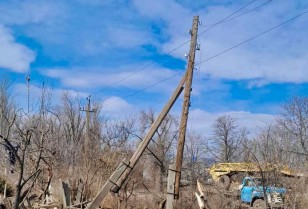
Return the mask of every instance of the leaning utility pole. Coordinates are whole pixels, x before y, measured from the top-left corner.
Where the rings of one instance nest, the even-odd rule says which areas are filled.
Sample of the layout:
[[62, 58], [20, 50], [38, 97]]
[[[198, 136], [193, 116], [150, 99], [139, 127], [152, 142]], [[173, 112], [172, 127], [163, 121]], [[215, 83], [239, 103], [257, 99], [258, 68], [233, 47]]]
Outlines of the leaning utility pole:
[[[144, 152], [159, 127], [174, 104], [184, 88], [184, 83], [186, 89], [184, 97], [185, 98], [184, 103], [183, 110], [184, 108], [183, 114], [187, 116], [190, 97], [190, 93], [192, 80], [192, 73], [194, 66], [194, 62], [196, 43], [197, 32], [198, 22], [198, 16], [194, 17], [193, 30], [191, 30], [192, 41], [189, 59], [188, 67], [186, 72], [167, 103], [162, 110], [158, 117], [152, 125], [150, 129], [139, 145], [135, 152], [129, 160], [125, 159], [121, 162], [117, 168], [107, 181], [93, 200], [87, 207], [87, 209], [97, 209], [106, 196], [110, 191], [116, 193], [118, 192], [125, 181], [128, 177], [135, 166]], [[180, 136], [185, 138], [186, 127], [187, 121], [187, 117], [186, 120], [182, 121], [180, 129]], [[181, 167], [177, 170], [180, 171]], [[181, 157], [183, 154], [181, 152]], [[180, 164], [181, 166], [182, 160]], [[183, 147], [182, 150], [183, 153]]]
[[199, 20], [199, 16], [195, 16], [193, 22], [192, 30], [190, 30], [191, 38], [191, 42], [189, 56], [188, 60], [189, 58], [187, 69], [187, 76], [185, 84], [184, 96], [184, 100], [182, 109], [182, 113], [179, 132], [179, 138], [177, 150], [176, 161], [176, 165], [175, 169], [176, 173], [175, 180], [175, 188], [174, 195], [175, 199], [179, 199], [179, 191], [181, 175], [182, 164], [183, 158], [183, 154], [185, 141], [187, 125], [188, 116], [190, 103], [191, 90], [194, 66], [195, 58], [195, 54], [197, 41], [197, 37]]
[[187, 74], [186, 72], [175, 90], [167, 103], [161, 112], [158, 117], [152, 125], [149, 131], [143, 139], [134, 153], [130, 160], [125, 159], [120, 163], [118, 167], [103, 186], [100, 191], [91, 203], [87, 207], [87, 209], [97, 209], [106, 196], [110, 191], [117, 193], [137, 163], [143, 153], [152, 139], [152, 138], [170, 110], [183, 90], [183, 86], [186, 80]]

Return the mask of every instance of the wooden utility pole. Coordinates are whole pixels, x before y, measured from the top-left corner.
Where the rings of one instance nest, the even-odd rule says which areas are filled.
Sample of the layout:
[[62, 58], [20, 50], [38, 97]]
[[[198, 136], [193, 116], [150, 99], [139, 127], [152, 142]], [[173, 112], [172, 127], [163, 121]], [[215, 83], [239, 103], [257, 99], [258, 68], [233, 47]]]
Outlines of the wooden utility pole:
[[79, 110], [86, 112], [86, 134], [85, 145], [84, 143], [85, 150], [88, 150], [90, 145], [90, 126], [91, 116], [90, 114], [94, 112], [94, 109], [91, 109], [91, 96], [90, 94], [87, 98], [87, 105], [86, 109], [84, 108]]
[[180, 185], [181, 173], [183, 157], [184, 146], [186, 134], [188, 116], [190, 103], [191, 90], [193, 75], [194, 66], [195, 58], [195, 54], [197, 41], [197, 37], [199, 20], [199, 16], [195, 16], [193, 21], [192, 30], [190, 30], [191, 38], [191, 42], [189, 56], [188, 60], [189, 58], [187, 69], [187, 76], [185, 84], [184, 96], [184, 100], [182, 109], [182, 113], [179, 132], [179, 138], [177, 150], [176, 161], [176, 166], [175, 171], [176, 169], [175, 188], [174, 195], [175, 199], [179, 199], [179, 189]]
[[26, 77], [27, 92], [27, 112], [29, 115], [30, 107], [30, 70], [28, 70], [28, 73]]

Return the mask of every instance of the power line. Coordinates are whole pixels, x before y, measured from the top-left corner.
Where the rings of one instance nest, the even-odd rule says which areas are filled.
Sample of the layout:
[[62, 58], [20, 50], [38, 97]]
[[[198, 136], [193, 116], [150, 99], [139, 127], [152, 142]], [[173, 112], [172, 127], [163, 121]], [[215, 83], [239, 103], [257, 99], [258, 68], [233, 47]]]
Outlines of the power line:
[[244, 44], [250, 41], [267, 33], [293, 20], [307, 13], [308, 13], [308, 10], [305, 11], [281, 23], [277, 25], [272, 27], [267, 30], [252, 37], [246, 40], [231, 47], [225, 50], [202, 61], [195, 65], [197, 66], [203, 63], [221, 55], [227, 52]]
[[[155, 63], [156, 62], [152, 61], [142, 67], [134, 71], [130, 74], [123, 78], [97, 91], [92, 94], [93, 95], [97, 94], [120, 83], [125, 80], [131, 77], [137, 73], [142, 71]], [[229, 21], [231, 20], [226, 20], [231, 17], [251, 4], [258, 0], [253, 0], [251, 1], [240, 8], [236, 10], [236, 11], [229, 15], [212, 25], [210, 26], [212, 27], [208, 28], [200, 33], [199, 34], [199, 35], [202, 34], [223, 22]], [[188, 40], [181, 44], [176, 47], [167, 53], [166, 55], [170, 55], [172, 53], [185, 45], [190, 42], [189, 38]], [[268, 0], [271, 1], [273, 0]]]
[[272, 2], [274, 0], [269, 0], [264, 3], [256, 7], [251, 9], [236, 16], [226, 20], [223, 22], [227, 22], [235, 19], [249, 13], [259, 9], [260, 8]]
[[[305, 11], [281, 23], [269, 29], [250, 38], [227, 49], [202, 61], [201, 61], [197, 64], [194, 66], [198, 66], [201, 64], [217, 57], [240, 46], [250, 41], [267, 33], [299, 17], [307, 13], [308, 13], [308, 10]], [[171, 78], [183, 73], [183, 71], [180, 71], [162, 80], [137, 91], [122, 98], [111, 102], [104, 105], [102, 106], [107, 106], [113, 104], [129, 97], [133, 96], [150, 88], [166, 81], [167, 80], [171, 79]]]
[[204, 30], [197, 35], [200, 35], [208, 31], [214, 27], [222, 23], [227, 20], [227, 19], [231, 17], [248, 6], [257, 0], [253, 0], [251, 1], [240, 8], [234, 12], [227, 16], [221, 20], [213, 24], [208, 28], [205, 30]]
[[[267, 0], [266, 2], [258, 6], [247, 11], [240, 14], [229, 19], [227, 19], [221, 22], [222, 23], [224, 23], [235, 19], [249, 13], [254, 11], [272, 2], [274, 0]], [[212, 24], [209, 24], [202, 27], [210, 27], [216, 24], [216, 23]]]
[[[109, 85], [100, 90], [99, 90], [92, 94], [93, 95], [97, 94], [107, 89], [116, 85], [117, 84], [118, 84], [123, 81], [131, 77], [137, 73], [142, 71], [155, 63], [156, 62], [152, 61], [142, 67], [134, 71], [130, 74]], [[173, 52], [185, 45], [189, 42], [191, 41], [189, 40], [187, 40], [187, 41], [183, 43], [180, 45], [179, 45], [167, 53], [166, 55], [170, 55]]]
[[130, 94], [126, 96], [119, 99], [113, 101], [102, 106], [108, 106], [115, 103], [127, 98], [128, 98], [137, 94], [144, 91], [161, 83], [165, 82], [165, 81], [170, 79], [174, 77], [183, 73], [183, 71], [179, 71], [181, 72], [178, 72], [168, 77], [153, 84], [141, 89]]

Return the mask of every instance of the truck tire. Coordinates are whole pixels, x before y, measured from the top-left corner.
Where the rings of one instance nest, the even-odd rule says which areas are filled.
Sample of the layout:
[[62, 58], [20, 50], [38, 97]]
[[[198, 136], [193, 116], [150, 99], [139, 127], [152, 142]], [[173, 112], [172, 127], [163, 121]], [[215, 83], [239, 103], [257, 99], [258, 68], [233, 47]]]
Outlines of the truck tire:
[[227, 190], [230, 188], [231, 181], [229, 176], [225, 175], [224, 175], [220, 177], [219, 180], [219, 185], [223, 188]]
[[253, 209], [266, 209], [266, 205], [265, 201], [261, 199], [258, 199], [254, 201], [253, 204]]

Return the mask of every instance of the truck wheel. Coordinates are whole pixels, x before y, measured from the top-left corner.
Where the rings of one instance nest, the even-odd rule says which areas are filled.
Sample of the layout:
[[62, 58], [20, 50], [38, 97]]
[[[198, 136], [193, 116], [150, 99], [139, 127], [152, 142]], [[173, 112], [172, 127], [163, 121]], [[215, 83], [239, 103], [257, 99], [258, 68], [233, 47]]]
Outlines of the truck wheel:
[[219, 185], [223, 187], [225, 189], [229, 189], [231, 181], [229, 176], [225, 175], [224, 175], [220, 177], [219, 180]]
[[265, 201], [261, 199], [258, 199], [254, 201], [253, 206], [254, 209], [266, 209], [266, 205]]

